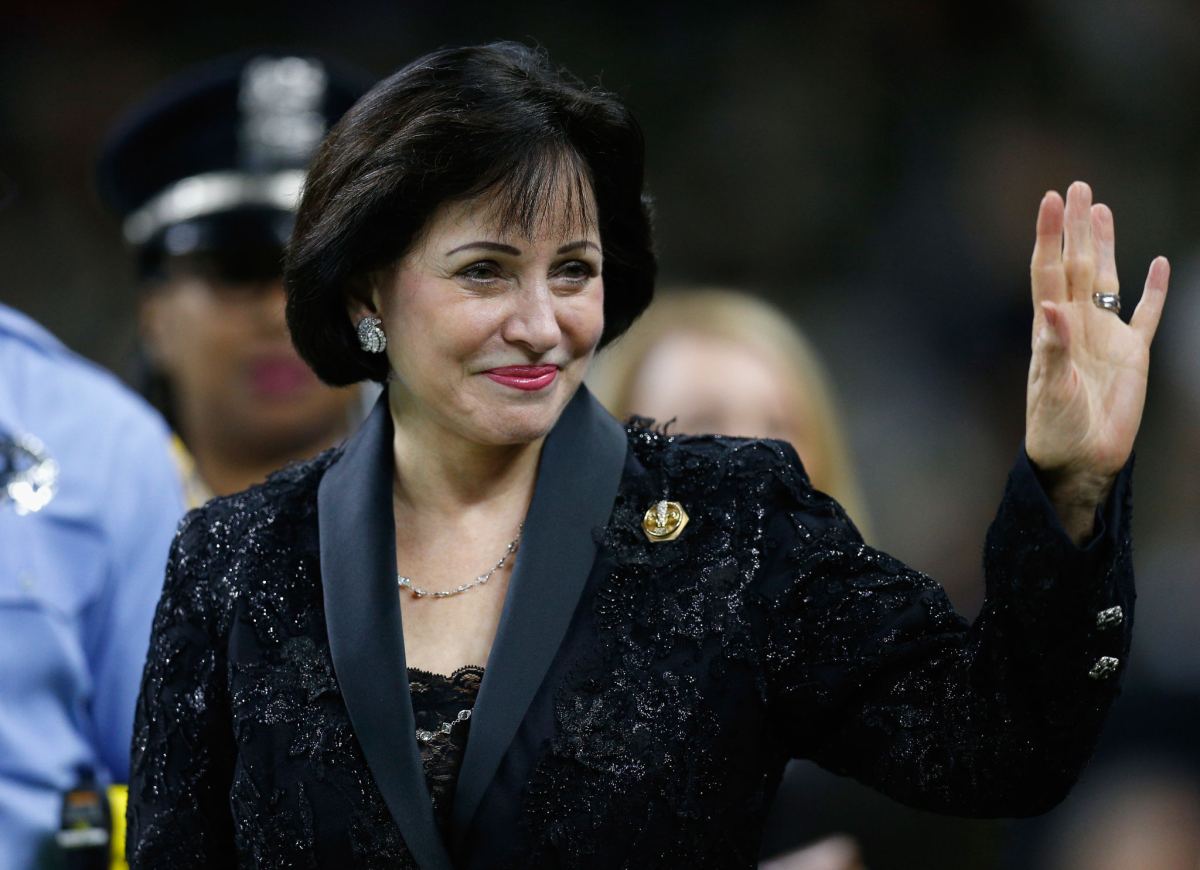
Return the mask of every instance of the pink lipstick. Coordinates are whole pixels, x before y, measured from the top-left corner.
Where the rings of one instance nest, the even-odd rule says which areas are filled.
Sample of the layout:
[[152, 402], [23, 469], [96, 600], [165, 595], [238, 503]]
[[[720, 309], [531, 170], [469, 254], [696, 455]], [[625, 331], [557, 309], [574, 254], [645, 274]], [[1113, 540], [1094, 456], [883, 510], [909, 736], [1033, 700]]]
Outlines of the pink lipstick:
[[316, 379], [312, 372], [300, 359], [290, 356], [274, 356], [255, 360], [249, 368], [250, 384], [254, 393], [260, 397], [268, 399], [285, 399], [304, 394], [317, 385]]
[[557, 365], [540, 365], [538, 366], [508, 366], [495, 368], [482, 373], [494, 381], [508, 387], [526, 391], [535, 391], [540, 390], [550, 385], [556, 377], [559, 369]]

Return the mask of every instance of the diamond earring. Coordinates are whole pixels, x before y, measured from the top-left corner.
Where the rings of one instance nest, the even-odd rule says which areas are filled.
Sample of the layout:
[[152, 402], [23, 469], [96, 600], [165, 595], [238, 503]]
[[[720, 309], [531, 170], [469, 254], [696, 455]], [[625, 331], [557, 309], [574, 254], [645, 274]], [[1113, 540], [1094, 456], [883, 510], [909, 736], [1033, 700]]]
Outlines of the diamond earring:
[[382, 320], [376, 317], [369, 316], [362, 318], [357, 327], [358, 340], [362, 350], [368, 353], [379, 353], [385, 350], [387, 342], [386, 335], [381, 327]]

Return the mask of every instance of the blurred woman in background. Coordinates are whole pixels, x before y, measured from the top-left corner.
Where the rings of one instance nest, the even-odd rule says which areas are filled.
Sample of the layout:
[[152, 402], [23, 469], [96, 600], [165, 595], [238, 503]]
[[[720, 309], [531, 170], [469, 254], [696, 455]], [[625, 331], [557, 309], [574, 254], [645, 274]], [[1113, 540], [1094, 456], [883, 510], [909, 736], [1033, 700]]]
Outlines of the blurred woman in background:
[[141, 302], [142, 346], [147, 359], [141, 387], [170, 420], [188, 450], [179, 454], [184, 463], [194, 456], [195, 474], [191, 474], [190, 499], [196, 505], [215, 495], [242, 491], [292, 460], [307, 459], [344, 438], [361, 411], [357, 388], [335, 389], [322, 385], [294, 351], [285, 324], [282, 279], [280, 274], [231, 275], [224, 255], [172, 258], [163, 277], [148, 283]]
[[98, 183], [106, 204], [122, 218], [124, 238], [134, 249], [141, 288], [138, 387], [167, 418], [178, 435], [177, 454], [188, 481], [188, 500], [194, 507], [212, 496], [242, 491], [290, 461], [306, 459], [343, 439], [365, 411], [357, 388], [333, 389], [321, 383], [294, 350], [285, 323], [281, 260], [293, 223], [293, 211], [310, 157], [327, 130], [370, 84], [359, 72], [324, 59], [277, 54], [244, 53], [194, 68], [167, 83], [133, 110], [111, 134], [99, 160]]

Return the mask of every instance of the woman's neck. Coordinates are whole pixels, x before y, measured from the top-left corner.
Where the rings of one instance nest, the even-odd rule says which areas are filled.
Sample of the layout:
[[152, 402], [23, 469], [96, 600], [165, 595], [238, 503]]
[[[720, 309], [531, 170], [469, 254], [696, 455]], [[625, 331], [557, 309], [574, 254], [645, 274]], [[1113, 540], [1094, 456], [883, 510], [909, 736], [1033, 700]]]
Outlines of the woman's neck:
[[395, 432], [393, 444], [395, 467], [394, 489], [396, 508], [412, 517], [427, 520], [460, 516], [481, 509], [492, 514], [524, 513], [531, 499], [544, 438], [531, 442], [509, 445], [493, 445], [470, 441], [411, 408], [400, 408], [393, 401], [391, 405]]
[[189, 440], [188, 447], [196, 463], [197, 470], [204, 483], [218, 496], [239, 492], [265, 480], [268, 475], [282, 468], [290, 462], [310, 459], [322, 451], [337, 444], [346, 436], [346, 428], [323, 432], [317, 437], [303, 444], [295, 444], [285, 451], [280, 451], [268, 456], [254, 454], [247, 450], [230, 449], [205, 439]]
[[200, 477], [214, 494], [223, 495], [239, 492], [265, 480], [267, 476], [290, 462], [307, 460], [345, 439], [351, 422], [351, 402], [357, 403], [357, 397], [348, 395], [346, 402], [332, 413], [306, 421], [304, 426], [277, 427], [267, 433], [220, 422], [228, 418], [207, 408], [182, 406], [179, 410], [180, 434], [193, 458]]

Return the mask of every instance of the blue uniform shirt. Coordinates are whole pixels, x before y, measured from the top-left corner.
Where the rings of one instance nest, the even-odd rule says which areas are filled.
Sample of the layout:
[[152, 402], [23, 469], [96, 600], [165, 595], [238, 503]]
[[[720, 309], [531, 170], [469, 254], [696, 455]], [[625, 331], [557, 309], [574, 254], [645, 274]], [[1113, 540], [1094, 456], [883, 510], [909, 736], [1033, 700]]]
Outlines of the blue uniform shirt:
[[169, 447], [170, 432], [161, 418], [110, 374], [74, 354], [31, 320], [0, 304], [0, 440], [36, 445], [47, 462], [34, 463], [57, 478], [51, 489], [21, 491], [0, 481], [0, 712], [0, 868], [19, 870], [41, 864], [59, 824], [63, 792], [76, 784], [80, 766], [89, 766], [103, 779], [126, 782], [134, 711], [154, 612], [160, 594], [169, 545], [183, 512], [182, 486]]

